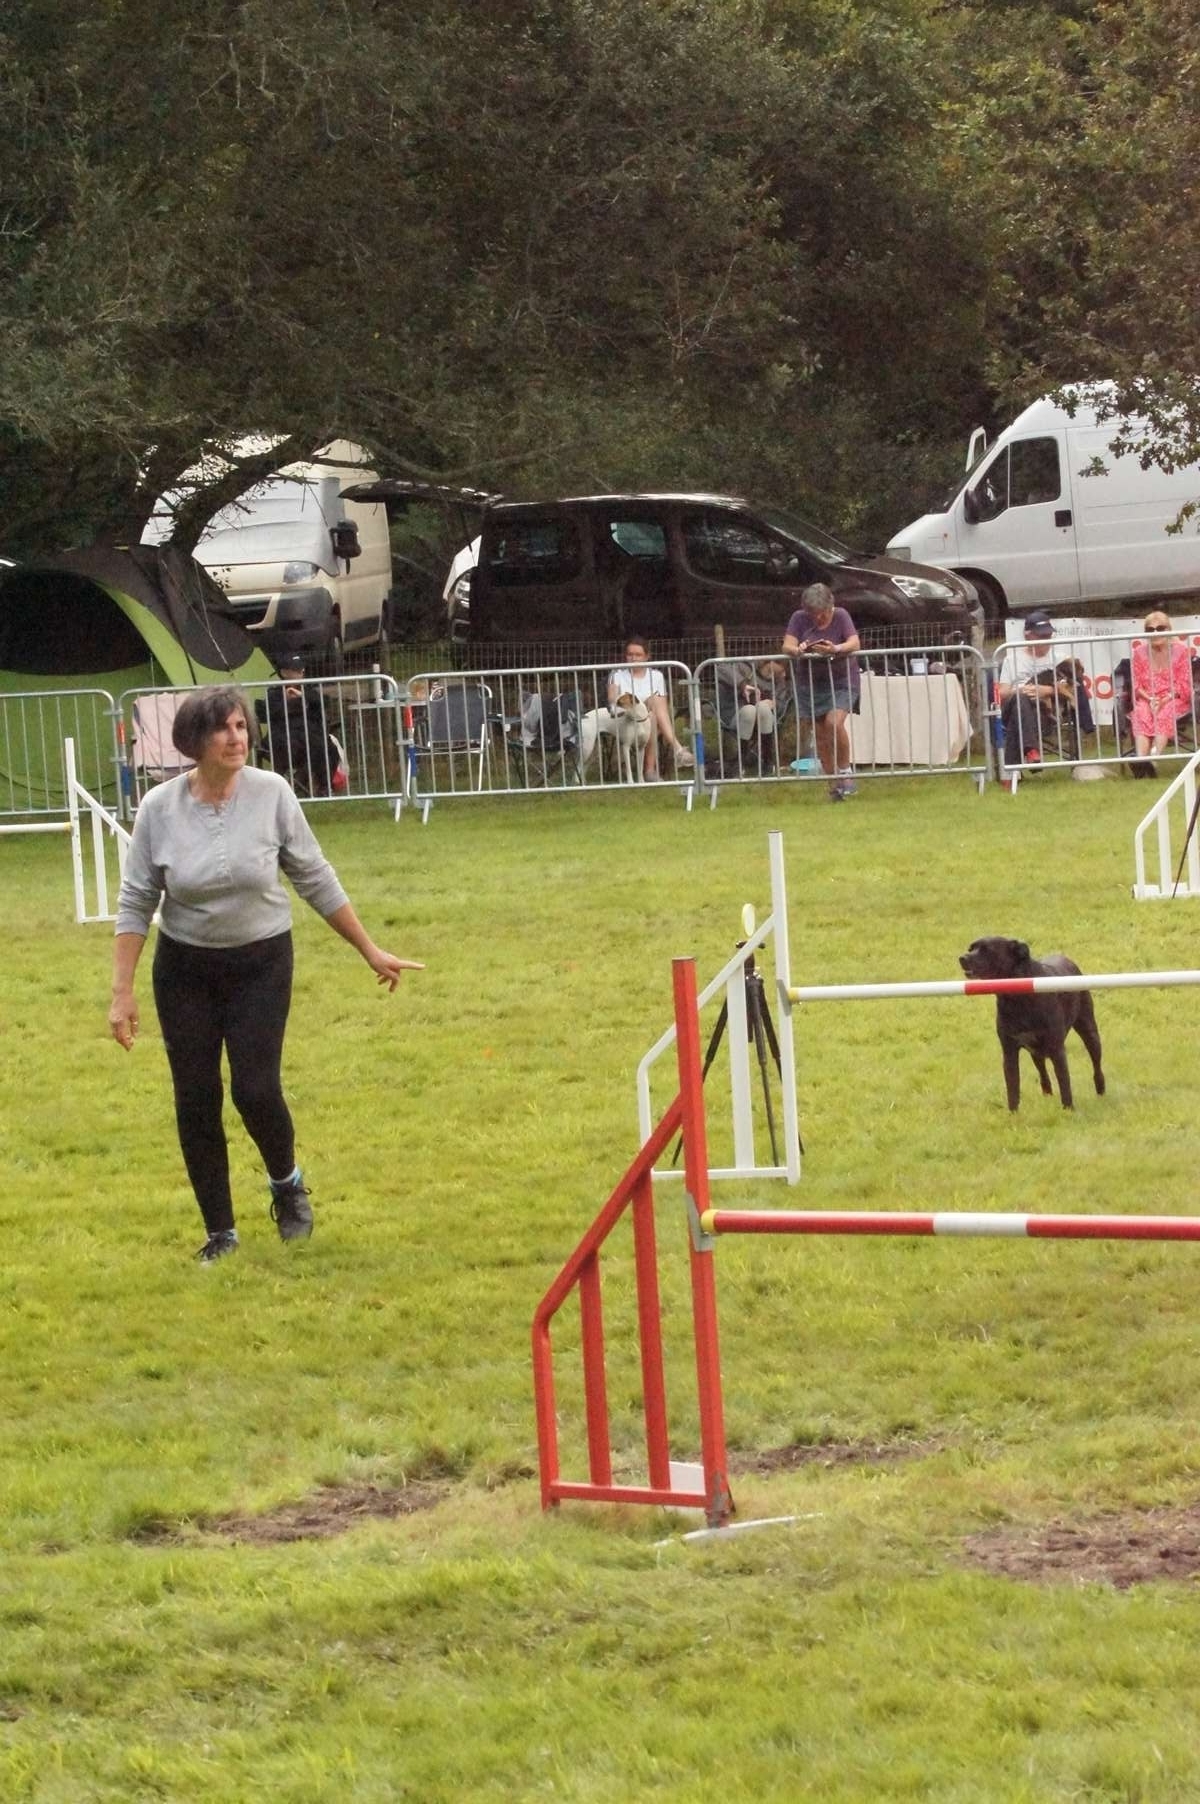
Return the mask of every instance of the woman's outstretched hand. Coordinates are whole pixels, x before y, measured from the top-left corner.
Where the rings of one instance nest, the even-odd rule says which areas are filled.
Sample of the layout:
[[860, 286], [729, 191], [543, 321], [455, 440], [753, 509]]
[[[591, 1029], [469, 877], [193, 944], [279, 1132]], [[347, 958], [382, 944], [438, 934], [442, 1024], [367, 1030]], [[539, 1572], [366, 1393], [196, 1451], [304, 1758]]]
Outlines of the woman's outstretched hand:
[[394, 991], [402, 973], [406, 970], [424, 970], [424, 962], [402, 959], [377, 947], [372, 947], [366, 958], [367, 963], [375, 973], [378, 983], [387, 985], [389, 992]]

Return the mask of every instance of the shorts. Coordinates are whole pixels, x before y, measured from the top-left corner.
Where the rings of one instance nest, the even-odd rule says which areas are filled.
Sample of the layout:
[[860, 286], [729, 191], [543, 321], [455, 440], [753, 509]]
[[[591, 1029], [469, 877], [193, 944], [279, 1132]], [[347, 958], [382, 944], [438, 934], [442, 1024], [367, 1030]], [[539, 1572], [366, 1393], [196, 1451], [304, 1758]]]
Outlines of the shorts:
[[802, 661], [797, 666], [795, 676], [795, 688], [797, 712], [800, 718], [814, 721], [822, 719], [833, 711], [852, 712], [856, 700], [851, 679], [848, 673], [832, 672], [827, 665]]

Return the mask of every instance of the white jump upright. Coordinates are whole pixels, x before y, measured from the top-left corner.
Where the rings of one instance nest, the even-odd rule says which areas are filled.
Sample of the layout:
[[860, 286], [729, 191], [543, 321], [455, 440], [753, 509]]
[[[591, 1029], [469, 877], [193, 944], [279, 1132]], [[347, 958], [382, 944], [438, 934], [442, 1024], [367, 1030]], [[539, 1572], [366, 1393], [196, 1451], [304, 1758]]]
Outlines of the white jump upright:
[[[130, 841], [130, 833], [77, 779], [74, 740], [68, 737], [64, 741], [64, 763], [69, 819], [62, 829], [70, 832], [74, 877], [75, 919], [77, 924], [114, 921], [117, 916], [109, 907], [106, 833], [116, 841], [119, 874], [123, 874], [125, 860]], [[90, 819], [93, 883], [96, 901], [96, 911], [89, 913], [81, 821], [85, 811]]]
[[[724, 990], [733, 1138], [733, 1165], [709, 1168], [709, 1179], [784, 1178], [793, 1185], [800, 1179], [800, 1143], [795, 1075], [794, 1033], [790, 1007], [784, 999], [791, 981], [782, 833], [769, 834], [772, 907], [770, 915], [759, 925], [749, 904], [743, 911], [743, 942], [698, 996], [698, 1007], [703, 1008]], [[773, 958], [776, 995], [781, 999], [775, 1026], [780, 1058], [782, 1163], [758, 1163], [753, 1113], [753, 1084], [758, 1051], [753, 1041], [747, 1006], [746, 961], [769, 946]], [[650, 1076], [656, 1061], [676, 1043], [674, 1024], [650, 1048], [639, 1063], [636, 1078], [641, 1144], [649, 1140], [655, 1123], [650, 1094]], [[677, 1168], [655, 1169], [655, 1179], [681, 1178], [683, 1172]]]
[[[1135, 880], [1132, 893], [1135, 900], [1157, 900], [1200, 896], [1200, 844], [1194, 831], [1188, 838], [1187, 829], [1192, 820], [1196, 801], [1196, 773], [1200, 760], [1199, 751], [1178, 773], [1134, 831]], [[1175, 883], [1176, 860], [1172, 840], [1172, 815], [1182, 812], [1179, 846], [1182, 858], [1185, 837], [1187, 841], [1186, 857], [1177, 887]], [[1147, 843], [1152, 837], [1157, 855], [1158, 882], [1149, 881], [1147, 874]]]
[[[77, 925], [113, 921], [116, 914], [109, 909], [105, 833], [116, 839], [119, 872], [123, 872], [126, 851], [130, 842], [129, 831], [78, 781], [74, 739], [64, 738], [64, 781], [68, 819], [0, 823], [0, 836], [27, 834], [54, 834], [70, 836], [74, 884], [74, 911]], [[96, 902], [95, 912], [89, 912], [81, 817], [85, 811], [90, 818], [92, 854], [92, 881]]]

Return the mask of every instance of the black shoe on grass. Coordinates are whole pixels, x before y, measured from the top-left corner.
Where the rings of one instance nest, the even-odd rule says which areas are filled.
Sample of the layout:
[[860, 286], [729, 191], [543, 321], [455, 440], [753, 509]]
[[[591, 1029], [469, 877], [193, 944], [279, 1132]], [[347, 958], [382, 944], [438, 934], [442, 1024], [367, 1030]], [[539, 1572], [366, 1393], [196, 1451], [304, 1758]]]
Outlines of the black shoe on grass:
[[211, 1263], [238, 1249], [239, 1239], [236, 1229], [230, 1228], [210, 1233], [206, 1241], [195, 1256], [200, 1262]]
[[308, 1199], [310, 1194], [301, 1181], [296, 1181], [273, 1191], [270, 1207], [270, 1216], [275, 1221], [281, 1240], [288, 1241], [311, 1236], [313, 1229], [313, 1212]]

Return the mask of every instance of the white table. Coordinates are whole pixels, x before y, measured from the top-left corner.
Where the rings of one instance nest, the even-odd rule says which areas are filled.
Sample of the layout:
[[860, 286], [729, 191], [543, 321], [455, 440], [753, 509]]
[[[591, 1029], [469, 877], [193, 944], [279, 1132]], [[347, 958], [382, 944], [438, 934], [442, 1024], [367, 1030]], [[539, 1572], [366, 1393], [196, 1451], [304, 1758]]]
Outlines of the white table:
[[861, 679], [861, 704], [859, 713], [850, 717], [852, 755], [856, 764], [943, 767], [957, 763], [970, 738], [970, 721], [961, 683], [954, 674], [919, 674], [903, 676], [886, 676], [864, 673]]

